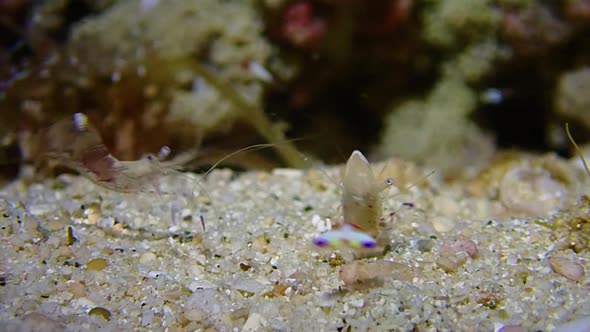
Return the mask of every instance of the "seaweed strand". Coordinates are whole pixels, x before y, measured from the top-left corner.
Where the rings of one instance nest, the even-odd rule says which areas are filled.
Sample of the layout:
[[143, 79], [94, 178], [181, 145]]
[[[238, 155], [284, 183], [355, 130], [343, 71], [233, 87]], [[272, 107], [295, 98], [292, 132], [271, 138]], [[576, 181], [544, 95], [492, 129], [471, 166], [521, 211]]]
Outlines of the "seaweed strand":
[[229, 86], [214, 75], [201, 64], [195, 61], [191, 68], [209, 84], [214, 87], [230, 101], [236, 108], [242, 112], [243, 116], [267, 141], [271, 143], [282, 158], [290, 167], [297, 168], [302, 168], [306, 165], [304, 160], [293, 144], [286, 140], [283, 132], [273, 125], [271, 121], [267, 118], [260, 108], [253, 106], [249, 103]]
[[581, 151], [579, 147], [573, 138], [569, 130], [568, 122], [567, 124], [566, 122], [565, 127], [566, 133], [570, 141], [581, 158], [583, 162], [584, 167], [588, 175], [590, 175], [590, 169], [584, 156]]

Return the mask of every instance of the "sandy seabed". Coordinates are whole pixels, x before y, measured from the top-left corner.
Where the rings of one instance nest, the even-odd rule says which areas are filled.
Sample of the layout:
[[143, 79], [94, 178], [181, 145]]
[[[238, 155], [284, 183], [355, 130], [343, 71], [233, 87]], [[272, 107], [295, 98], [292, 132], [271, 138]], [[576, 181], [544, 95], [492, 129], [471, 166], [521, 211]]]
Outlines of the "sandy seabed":
[[[66, 175], [41, 183], [27, 184], [21, 179], [0, 190], [0, 331], [142, 331], [521, 331], [554, 331], [571, 321], [583, 322], [590, 313], [589, 282], [584, 270], [590, 257], [588, 250], [577, 252], [561, 245], [555, 231], [540, 224], [553, 224], [558, 211], [539, 216], [510, 212], [496, 195], [476, 194], [463, 183], [446, 184], [435, 174], [422, 184], [402, 194], [384, 192], [384, 212], [397, 211], [395, 219], [387, 220], [383, 232], [391, 241], [374, 254], [347, 249], [329, 250], [313, 247], [312, 239], [338, 222], [341, 213], [336, 169], [303, 171], [279, 169], [271, 173], [214, 171], [205, 180], [193, 174], [174, 175], [161, 179], [157, 193], [124, 194], [104, 189], [82, 177]], [[340, 270], [361, 261], [364, 268], [376, 270], [360, 272], [356, 283], [342, 281]], [[472, 240], [479, 252], [473, 257], [462, 252], [449, 256], [448, 248], [463, 240]], [[569, 276], [548, 262], [553, 257], [580, 268], [583, 275]], [[579, 204], [579, 189], [571, 190], [563, 209]], [[415, 207], [398, 209], [405, 202], [413, 202]], [[402, 267], [388, 272], [387, 267]]]

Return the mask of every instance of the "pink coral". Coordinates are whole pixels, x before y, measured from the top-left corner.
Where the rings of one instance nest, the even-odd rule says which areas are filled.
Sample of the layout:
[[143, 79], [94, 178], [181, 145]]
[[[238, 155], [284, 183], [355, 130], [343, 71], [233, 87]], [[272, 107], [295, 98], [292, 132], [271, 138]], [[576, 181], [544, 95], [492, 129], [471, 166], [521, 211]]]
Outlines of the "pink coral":
[[282, 28], [283, 35], [287, 40], [295, 46], [307, 48], [312, 48], [318, 44], [323, 38], [327, 29], [327, 23], [324, 19], [314, 16], [314, 9], [310, 1], [301, 1], [293, 4], [288, 7], [285, 13], [283, 29]]

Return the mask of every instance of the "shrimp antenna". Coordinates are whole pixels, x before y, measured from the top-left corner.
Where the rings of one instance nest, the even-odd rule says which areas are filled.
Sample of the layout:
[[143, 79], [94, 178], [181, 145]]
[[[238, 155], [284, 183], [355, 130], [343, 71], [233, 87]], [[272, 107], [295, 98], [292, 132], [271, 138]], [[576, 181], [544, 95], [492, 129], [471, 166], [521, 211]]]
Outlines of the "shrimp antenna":
[[[421, 177], [419, 180], [412, 183], [406, 187], [404, 188], [398, 188], [398, 192], [392, 195], [386, 197], [387, 199], [391, 199], [399, 195], [403, 192], [407, 192], [408, 191], [412, 188], [422, 183], [429, 177], [435, 173], [435, 171], [433, 170]], [[392, 179], [387, 177], [386, 181], [392, 181]]]
[[[417, 181], [414, 182], [408, 186], [404, 188], [403, 187], [403, 191], [407, 191], [416, 186], [422, 183], [429, 177], [436, 172], [433, 170], [428, 173], [422, 177]], [[383, 166], [379, 172], [379, 178], [381, 179], [383, 178], [383, 174], [387, 168], [389, 162], [386, 162]], [[385, 179], [386, 183], [386, 187], [388, 187], [395, 184], [393, 180], [393, 179], [389, 177]], [[400, 188], [400, 192], [402, 191]]]
[[[241, 153], [249, 151], [254, 151], [266, 148], [275, 146], [282, 143], [282, 141], [278, 143], [267, 143], [257, 144], [242, 148], [227, 155], [219, 160], [210, 167], [203, 175], [204, 178], [211, 173], [215, 168], [225, 161]], [[290, 139], [283, 142], [285, 143], [291, 143], [300, 139]]]
[[590, 169], [586, 160], [579, 147], [573, 138], [570, 132], [568, 123], [565, 123], [565, 130], [568, 137], [570, 141], [581, 158], [583, 162], [585, 170], [590, 177]]
[[[227, 155], [216, 162], [201, 176], [201, 180], [206, 178], [215, 168], [225, 161], [241, 153], [249, 151], [255, 151], [266, 148], [275, 146], [282, 143], [264, 143], [260, 144], [257, 144], [242, 148]], [[211, 196], [204, 187], [200, 185], [200, 181], [196, 181], [197, 186], [201, 189], [205, 191], [206, 195]], [[211, 204], [215, 214], [219, 216], [216, 208], [212, 201]], [[296, 141], [299, 139], [291, 139], [284, 142], [291, 142]], [[202, 219], [201, 222], [204, 226], [204, 222]]]
[[407, 191], [416, 186], [419, 184], [423, 183], [426, 179], [435, 173], [435, 171], [433, 170], [423, 176], [417, 181], [411, 184], [405, 188], [404, 187], [404, 191]]

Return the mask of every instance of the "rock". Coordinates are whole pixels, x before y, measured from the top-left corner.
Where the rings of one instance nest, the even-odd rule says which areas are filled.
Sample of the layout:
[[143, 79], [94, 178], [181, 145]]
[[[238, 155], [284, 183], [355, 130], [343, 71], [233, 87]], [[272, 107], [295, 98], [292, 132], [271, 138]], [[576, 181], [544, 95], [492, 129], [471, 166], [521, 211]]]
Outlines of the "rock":
[[261, 315], [257, 313], [251, 313], [242, 328], [242, 332], [253, 331], [259, 331], [261, 327], [267, 326], [267, 322], [265, 318]]
[[584, 271], [584, 267], [580, 264], [571, 261], [565, 258], [553, 257], [549, 257], [548, 260], [553, 270], [554, 271], [570, 280], [575, 281], [579, 281], [583, 278], [585, 273]]

